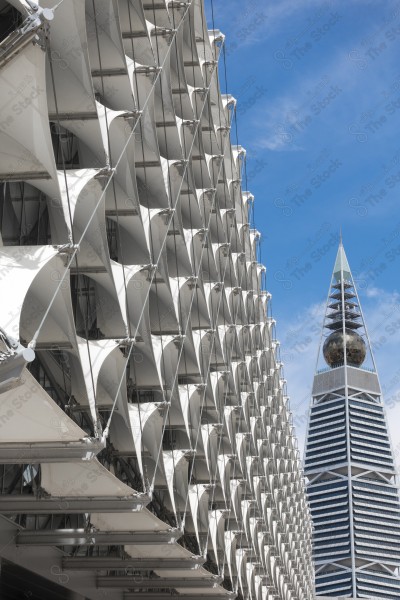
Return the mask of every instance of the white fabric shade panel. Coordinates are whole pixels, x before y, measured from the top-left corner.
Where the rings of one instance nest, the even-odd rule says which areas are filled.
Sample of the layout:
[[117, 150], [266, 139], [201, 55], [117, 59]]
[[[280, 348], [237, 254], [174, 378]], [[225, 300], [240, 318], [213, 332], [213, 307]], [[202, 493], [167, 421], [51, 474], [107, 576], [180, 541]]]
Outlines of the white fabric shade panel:
[[38, 45], [29, 44], [22, 49], [13, 60], [2, 67], [0, 94], [0, 110], [2, 126], [0, 132], [0, 175], [3, 179], [9, 175], [23, 174], [24, 179], [28, 179], [30, 173], [33, 177], [41, 174], [42, 178], [55, 178], [56, 171], [49, 128], [45, 75], [45, 55]]
[[72, 230], [76, 244], [81, 241], [78, 258], [78, 267], [88, 269], [105, 268], [110, 273], [110, 260], [107, 248], [104, 208], [105, 199], [100, 181], [94, 177], [99, 173], [94, 169], [81, 169], [77, 170], [69, 170], [67, 179], [59, 172], [59, 180], [63, 203], [67, 207], [71, 215], [73, 225]]
[[187, 455], [185, 451], [181, 450], [174, 450], [170, 451], [162, 451], [162, 464], [164, 475], [168, 488], [171, 503], [175, 515], [186, 510], [186, 499], [188, 495], [188, 462], [186, 458]]
[[110, 408], [115, 404], [120, 413], [128, 420], [125, 373], [126, 365], [118, 344], [115, 340], [108, 340], [88, 341], [78, 337], [78, 345], [79, 355], [85, 387], [85, 395], [88, 399], [91, 414], [94, 421], [97, 421], [97, 408], [107, 406]]
[[148, 545], [145, 544], [136, 546], [126, 545], [125, 548], [126, 552], [132, 557], [137, 558], [145, 558], [150, 557], [155, 559], [172, 558], [184, 561], [191, 558], [193, 555], [190, 551], [177, 544], [172, 544], [168, 545], [164, 544], [156, 545]]
[[42, 486], [50, 495], [58, 497], [74, 497], [78, 498], [82, 496], [97, 497], [103, 498], [108, 497], [126, 498], [135, 494], [132, 488], [124, 484], [119, 480], [96, 459], [88, 462], [81, 462], [54, 464], [42, 464], [41, 468], [42, 472]]
[[101, 531], [106, 531], [110, 532], [114, 531], [141, 532], [161, 532], [170, 531], [171, 528], [145, 508], [136, 513], [97, 513], [92, 515], [91, 520], [94, 527]]
[[225, 519], [227, 515], [226, 511], [216, 510], [210, 513], [210, 524], [209, 526], [213, 552], [216, 563], [219, 564], [222, 557], [220, 556], [224, 547], [224, 537]]
[[61, 408], [56, 405], [52, 399], [26, 368], [22, 374], [22, 384], [6, 391], [1, 394], [0, 412], [1, 432], [1, 443], [16, 443], [55, 442], [72, 442], [81, 440], [86, 437], [85, 432], [72, 421]]
[[156, 403], [143, 403], [138, 405], [129, 405], [129, 413], [130, 425], [134, 444], [140, 472], [144, 479], [145, 475], [143, 461], [143, 452], [144, 446], [155, 462], [159, 462], [160, 454], [159, 440], [161, 439], [161, 433], [163, 426], [163, 418], [160, 413], [160, 405]]
[[[57, 18], [52, 21], [52, 26], [51, 46], [55, 60], [52, 61], [52, 72], [48, 71], [49, 82], [47, 86], [49, 101], [49, 109], [52, 114], [58, 113], [71, 115], [76, 114], [89, 113], [95, 110], [95, 101], [92, 84], [89, 60], [87, 49], [87, 38], [85, 14], [85, 8], [79, 0], [72, 0], [57, 7]], [[39, 4], [43, 7], [51, 8], [54, 6], [50, 0], [44, 0]], [[51, 74], [54, 79], [54, 88], [51, 79]]]
[[201, 550], [204, 550], [201, 533], [203, 533], [208, 530], [209, 522], [209, 509], [208, 511], [210, 487], [202, 484], [198, 484], [196, 485], [190, 485], [188, 491], [189, 505], [194, 526], [194, 530], [196, 535], [197, 541]]
[[[7, 334], [30, 342], [34, 336], [41, 322], [44, 313], [48, 306], [49, 296], [55, 295], [55, 299], [39, 334], [38, 341], [56, 343], [68, 342], [74, 344], [74, 329], [69, 286], [69, 277], [66, 273], [65, 262], [56, 249], [50, 246], [25, 246], [22, 252], [21, 247], [11, 246], [3, 246], [0, 250], [0, 269], [4, 275], [0, 283], [2, 307], [5, 316], [2, 325]], [[60, 288], [59, 284], [65, 274], [67, 275]], [[11, 288], [13, 293], [8, 293]]]
[[188, 437], [192, 440], [192, 429], [196, 432], [198, 431], [199, 421], [199, 411], [204, 391], [201, 387], [194, 384], [189, 385], [183, 385], [179, 386], [179, 407]]

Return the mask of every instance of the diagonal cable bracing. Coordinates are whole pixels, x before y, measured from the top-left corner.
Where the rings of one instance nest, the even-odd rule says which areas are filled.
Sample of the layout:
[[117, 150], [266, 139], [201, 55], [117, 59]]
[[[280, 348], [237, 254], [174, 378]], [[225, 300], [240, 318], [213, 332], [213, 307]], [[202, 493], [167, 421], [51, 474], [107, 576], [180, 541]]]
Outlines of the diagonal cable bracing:
[[[158, 69], [151, 88], [142, 108], [138, 119], [133, 126], [131, 131], [118, 159], [110, 173], [110, 175], [85, 227], [76, 245], [75, 246], [67, 263], [63, 274], [60, 278], [59, 282], [40, 323], [32, 339], [29, 343], [29, 347], [35, 349], [38, 336], [49, 313], [59, 291], [75, 258], [77, 253], [95, 215], [101, 204], [109, 185], [128, 146], [135, 131], [141, 117], [149, 101], [162, 70], [169, 56], [173, 41], [183, 23], [187, 12], [195, 0], [191, 0], [187, 6], [181, 20], [173, 34], [171, 42], [169, 46], [162, 64]], [[157, 265], [161, 256], [161, 251], [156, 263]]]

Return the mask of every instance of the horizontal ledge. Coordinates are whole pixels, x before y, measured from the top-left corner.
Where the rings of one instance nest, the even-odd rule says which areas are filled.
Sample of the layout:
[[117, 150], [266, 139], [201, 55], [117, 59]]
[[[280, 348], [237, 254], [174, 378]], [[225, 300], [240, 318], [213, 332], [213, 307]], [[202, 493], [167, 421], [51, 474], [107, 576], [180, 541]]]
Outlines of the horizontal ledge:
[[139, 533], [126, 531], [120, 532], [108, 532], [100, 531], [86, 532], [82, 529], [73, 529], [69, 530], [52, 530], [22, 531], [17, 534], [16, 545], [43, 546], [65, 546], [122, 545], [147, 545], [174, 544], [177, 539], [182, 536], [182, 531], [176, 530], [161, 532], [146, 531]]
[[127, 75], [128, 73], [126, 69], [122, 68], [111, 68], [107, 69], [95, 69], [91, 71], [92, 77], [113, 76], [120, 76]]
[[[54, 341], [52, 342], [37, 342], [35, 347], [35, 351], [42, 351], [47, 350], [52, 351], [56, 351], [64, 349], [72, 349], [74, 346], [70, 342], [66, 341]], [[102, 341], [107, 340], [113, 341], [117, 344], [121, 344], [126, 340], [121, 340], [121, 337], [116, 338], [114, 337], [108, 337], [106, 336], [101, 338]], [[132, 337], [128, 342], [128, 346], [131, 341], [135, 343], [142, 343], [144, 339], [137, 335], [133, 341]], [[21, 339], [21, 343], [26, 346], [30, 343], [27, 340]], [[84, 410], [88, 410], [90, 406], [86, 405], [87, 406], [80, 407]], [[90, 339], [87, 341], [98, 341], [96, 340]], [[75, 407], [75, 408], [79, 408], [79, 405]], [[144, 386], [143, 389], [147, 389]], [[73, 411], [74, 407], [71, 407]], [[142, 389], [140, 387], [139, 391]]]
[[[122, 39], [148, 38], [148, 35], [147, 31], [139, 31], [133, 32], [122, 32]], [[173, 35], [174, 31], [175, 30], [160, 28], [156, 28], [151, 31], [151, 36], [164, 36]], [[165, 11], [165, 4], [164, 9]], [[153, 4], [152, 7], [153, 10]]]
[[0, 443], [0, 464], [23, 464], [37, 462], [51, 463], [58, 462], [69, 462], [75, 460], [92, 460], [104, 447], [103, 443], [93, 438], [87, 438], [79, 441], [63, 442], [58, 441], [52, 442]]
[[17, 172], [13, 173], [8, 173], [0, 174], [0, 181], [16, 181], [14, 182], [30, 180], [43, 179], [47, 180], [51, 178], [48, 172]]
[[[179, 330], [177, 329], [165, 329], [167, 328], [157, 331], [153, 329], [151, 331], [152, 335], [163, 337], [164, 336], [179, 336], [180, 334]], [[165, 283], [164, 279], [160, 280], [162, 281], [156, 281], [160, 283]]]
[[161, 163], [158, 161], [135, 161], [135, 167], [138, 168], [146, 168], [157, 167], [161, 167]]
[[140, 593], [126, 592], [123, 597], [123, 600], [220, 600], [236, 598], [237, 593], [226, 591], [226, 593], [214, 594], [202, 594], [190, 595], [192, 594], [185, 595], [181, 594], [172, 596], [170, 593], [162, 592], [154, 592]]
[[106, 273], [107, 269], [103, 266], [97, 266], [89, 267], [91, 266], [87, 266], [83, 267], [70, 267], [70, 270], [71, 274], [79, 274], [102, 273]]
[[97, 588], [111, 588], [136, 589], [150, 589], [179, 588], [212, 588], [217, 586], [222, 580], [222, 578], [214, 576], [210, 573], [210, 579], [203, 578], [201, 579], [192, 578], [188, 579], [180, 578], [179, 579], [165, 578], [143, 579], [137, 576], [131, 576], [127, 575], [121, 576], [97, 576]]
[[[132, 31], [128, 32], [122, 32], [122, 38], [125, 39], [145, 38], [149, 37], [147, 31], [139, 31], [133, 32], [135, 31]], [[165, 10], [165, 6], [164, 4], [164, 8]]]
[[[53, 342], [37, 342], [35, 347], [35, 351], [47, 350], [54, 351], [65, 349], [72, 349], [73, 347], [72, 343], [68, 341], [55, 341]], [[29, 342], [23, 342], [25, 346]]]
[[194, 556], [189, 559], [149, 559], [102, 557], [64, 557], [62, 563], [64, 570], [91, 570], [126, 569], [143, 570], [166, 569], [181, 569], [183, 568], [194, 569], [205, 562], [205, 558], [198, 556]]
[[149, 503], [150, 499], [146, 494], [123, 498], [109, 497], [100, 498], [92, 497], [62, 497], [36, 498], [33, 496], [11, 495], [6, 495], [0, 496], [0, 514], [74, 514], [104, 512], [113, 512], [111, 513], [134, 511], [139, 511]]
[[[158, 3], [154, 2], [154, 4], [144, 3], [143, 6], [144, 10], [148, 10], [150, 11], [157, 10], [161, 10], [165, 11], [166, 10], [166, 6], [165, 2], [163, 3]], [[188, 6], [189, 2], [182, 2], [181, 0], [177, 1], [171, 0], [168, 3], [168, 8], [182, 8], [186, 6]]]
[[105, 211], [105, 212], [106, 217], [119, 216], [117, 217], [132, 216], [138, 216], [139, 212], [138, 209], [110, 209]]
[[79, 120], [99, 119], [98, 113], [94, 111], [88, 112], [64, 113], [49, 113], [49, 120], [52, 121]]

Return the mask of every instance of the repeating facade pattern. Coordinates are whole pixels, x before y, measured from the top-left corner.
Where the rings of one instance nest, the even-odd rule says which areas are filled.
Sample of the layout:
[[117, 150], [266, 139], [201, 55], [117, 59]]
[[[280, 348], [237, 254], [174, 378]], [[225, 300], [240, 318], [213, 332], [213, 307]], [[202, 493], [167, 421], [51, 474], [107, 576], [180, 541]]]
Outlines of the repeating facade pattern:
[[225, 37], [216, 29], [208, 30], [202, 0], [61, 0], [53, 11], [51, 0], [0, 0], [0, 233], [0, 470], [0, 555], [85, 598], [119, 600], [171, 597], [211, 598], [240, 597], [258, 600], [311, 600], [313, 592], [310, 519], [274, 324], [268, 308], [270, 296], [264, 289], [264, 267], [257, 260], [259, 237], [249, 218], [254, 197], [243, 189], [245, 150], [231, 141], [236, 99], [220, 91], [218, 67]]
[[308, 491], [314, 527], [313, 543], [316, 578], [316, 592], [322, 596], [353, 598], [398, 598], [400, 594], [400, 579], [399, 575], [400, 509], [396, 479], [396, 471], [388, 433], [379, 381], [357, 293], [345, 253], [341, 243], [334, 270], [328, 300], [324, 328], [327, 333], [322, 349], [328, 368], [322, 369], [315, 374], [306, 450], [305, 471], [309, 481]]

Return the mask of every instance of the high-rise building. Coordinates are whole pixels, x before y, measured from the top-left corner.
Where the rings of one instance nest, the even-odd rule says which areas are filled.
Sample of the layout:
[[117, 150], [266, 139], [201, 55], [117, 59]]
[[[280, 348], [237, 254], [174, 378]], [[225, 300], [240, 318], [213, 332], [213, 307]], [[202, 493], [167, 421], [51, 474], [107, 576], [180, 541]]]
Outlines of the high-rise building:
[[251, 222], [253, 196], [245, 188], [245, 151], [229, 134], [235, 117], [235, 98], [221, 92], [218, 76], [224, 37], [217, 29], [208, 30], [202, 0], [39, 0], [0, 0], [0, 519], [0, 598], [122, 600], [250, 598], [256, 600], [308, 600], [312, 597], [311, 524], [275, 330], [258, 249], [259, 234]]
[[400, 598], [400, 512], [394, 459], [390, 442], [379, 380], [357, 292], [343, 246], [340, 242], [328, 296], [316, 374], [314, 378], [305, 457], [305, 473], [308, 480], [308, 494], [314, 527], [313, 546], [317, 595], [350, 598]]

